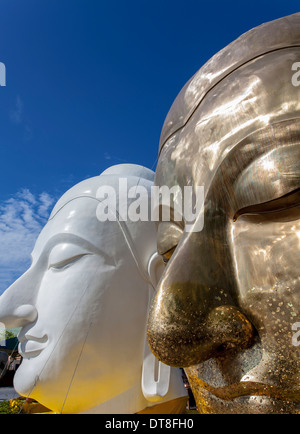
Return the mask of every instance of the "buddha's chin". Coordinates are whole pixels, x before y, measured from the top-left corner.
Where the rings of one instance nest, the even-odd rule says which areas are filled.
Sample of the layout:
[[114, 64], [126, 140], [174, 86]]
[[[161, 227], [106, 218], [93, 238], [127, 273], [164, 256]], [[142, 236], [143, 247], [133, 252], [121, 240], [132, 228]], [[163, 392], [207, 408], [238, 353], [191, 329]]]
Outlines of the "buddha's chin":
[[16, 372], [14, 376], [14, 380], [13, 381], [16, 392], [22, 396], [28, 397], [30, 395], [34, 389], [36, 382], [36, 376], [31, 372], [26, 369], [22, 366], [24, 362], [23, 361], [20, 367]]
[[[40, 390], [40, 383], [41, 379], [38, 374], [42, 371], [43, 364], [43, 360], [41, 356], [31, 359], [23, 359], [21, 364], [14, 376], [14, 380], [13, 381], [16, 392], [22, 396], [27, 397], [35, 398], [36, 393], [39, 388]], [[47, 369], [42, 373], [47, 375]]]
[[300, 414], [300, 405], [299, 401], [295, 402], [289, 400], [276, 397], [259, 395], [248, 395], [237, 397], [231, 400], [222, 399], [214, 395], [210, 392], [204, 389], [198, 389], [198, 393], [195, 395], [198, 411], [204, 414]]

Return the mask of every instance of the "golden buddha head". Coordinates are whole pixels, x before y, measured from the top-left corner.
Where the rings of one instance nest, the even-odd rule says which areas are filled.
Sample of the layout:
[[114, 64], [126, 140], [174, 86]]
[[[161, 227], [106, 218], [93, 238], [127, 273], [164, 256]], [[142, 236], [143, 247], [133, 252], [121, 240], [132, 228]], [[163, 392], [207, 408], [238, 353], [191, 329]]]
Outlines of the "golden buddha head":
[[[300, 220], [300, 86], [295, 79], [296, 66], [300, 60], [300, 13], [261, 25], [251, 30], [223, 49], [205, 64], [184, 87], [174, 102], [168, 114], [161, 134], [159, 158], [155, 178], [155, 186], [178, 186], [183, 192], [184, 186], [204, 186], [204, 202], [199, 218], [204, 219], [203, 230], [186, 230], [185, 218], [167, 221], [161, 220], [158, 224], [158, 250], [168, 262], [150, 311], [148, 323], [148, 340], [153, 353], [164, 363], [185, 368], [200, 412], [207, 413], [296, 413], [300, 411], [300, 346], [295, 345], [295, 323], [300, 320], [299, 274]], [[178, 208], [177, 198], [174, 194], [170, 203], [171, 211]]]

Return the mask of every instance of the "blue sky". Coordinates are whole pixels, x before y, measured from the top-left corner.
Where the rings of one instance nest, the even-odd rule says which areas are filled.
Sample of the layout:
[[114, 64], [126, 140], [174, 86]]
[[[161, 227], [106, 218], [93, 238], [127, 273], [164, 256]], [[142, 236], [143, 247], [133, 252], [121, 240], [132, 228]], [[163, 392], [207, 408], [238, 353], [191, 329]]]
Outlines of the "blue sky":
[[159, 137], [164, 119], [174, 99], [184, 84], [210, 57], [244, 32], [262, 23], [299, 11], [299, 0], [226, 1], [205, 2], [193, 0], [130, 0], [126, 1], [96, 0], [0, 0], [0, 61], [6, 65], [7, 86], [0, 88], [0, 294], [29, 264], [29, 253], [39, 232], [58, 197], [77, 182], [100, 173], [110, 165], [126, 162], [141, 164], [155, 170]]

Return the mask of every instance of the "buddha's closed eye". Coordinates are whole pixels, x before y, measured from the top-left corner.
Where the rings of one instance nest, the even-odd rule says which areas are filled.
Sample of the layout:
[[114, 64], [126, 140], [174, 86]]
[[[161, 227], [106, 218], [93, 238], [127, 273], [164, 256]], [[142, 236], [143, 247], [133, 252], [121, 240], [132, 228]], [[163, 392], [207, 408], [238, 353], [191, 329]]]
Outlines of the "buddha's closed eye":
[[75, 257], [69, 258], [65, 260], [54, 264], [50, 264], [49, 267], [50, 268], [56, 270], [60, 270], [65, 268], [70, 265], [71, 265], [76, 262], [84, 256], [89, 255], [87, 254], [83, 254]]
[[48, 269], [57, 270], [62, 270], [72, 265], [78, 261], [83, 257], [91, 254], [78, 246], [71, 244], [59, 244], [54, 247], [51, 252], [49, 256]]
[[158, 252], [162, 257], [164, 262], [167, 263], [170, 259], [176, 248], [183, 234], [183, 230], [180, 226], [173, 222], [161, 222], [159, 225], [157, 237], [157, 244]]
[[300, 188], [294, 191], [285, 195], [280, 198], [274, 200], [259, 204], [246, 207], [241, 209], [234, 214], [233, 220], [236, 221], [239, 217], [243, 215], [255, 216], [261, 215], [267, 220], [271, 219], [274, 220], [286, 218], [288, 217], [293, 218], [299, 218], [300, 192]]
[[[289, 221], [299, 219], [300, 214], [300, 190], [298, 189], [294, 191], [274, 200], [242, 208], [236, 212], [232, 220], [236, 222], [238, 218], [242, 216], [256, 223], [260, 223], [272, 221]], [[157, 244], [159, 253], [162, 257], [164, 262], [167, 263], [171, 258], [183, 234], [183, 229], [178, 225], [173, 222], [160, 222], [158, 230], [158, 240]]]

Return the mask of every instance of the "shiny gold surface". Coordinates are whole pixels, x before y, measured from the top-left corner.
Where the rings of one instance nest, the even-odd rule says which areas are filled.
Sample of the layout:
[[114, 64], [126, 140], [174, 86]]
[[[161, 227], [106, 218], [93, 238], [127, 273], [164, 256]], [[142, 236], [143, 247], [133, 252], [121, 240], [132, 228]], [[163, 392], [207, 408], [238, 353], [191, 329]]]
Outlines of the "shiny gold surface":
[[272, 22], [265, 23], [258, 27], [244, 34], [220, 51], [207, 62], [187, 83], [183, 88], [175, 100], [165, 120], [160, 139], [160, 150], [172, 135], [186, 124], [207, 94], [222, 80], [241, 66], [265, 54], [292, 47], [300, 47], [300, 39], [299, 14], [294, 14]]
[[[155, 183], [159, 186], [198, 186], [205, 187], [204, 226], [202, 232], [184, 231], [185, 222], [161, 222], [158, 227], [158, 249], [168, 263], [150, 312], [148, 327], [149, 344], [158, 358], [169, 365], [185, 367], [200, 413], [295, 413], [300, 412], [300, 346], [293, 345], [293, 324], [300, 320], [299, 274], [300, 254], [300, 88], [292, 84], [292, 65], [300, 59], [300, 13], [253, 29], [213, 57], [188, 83], [175, 101], [167, 117], [162, 134]], [[176, 196], [170, 206], [176, 208]]]

